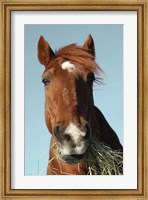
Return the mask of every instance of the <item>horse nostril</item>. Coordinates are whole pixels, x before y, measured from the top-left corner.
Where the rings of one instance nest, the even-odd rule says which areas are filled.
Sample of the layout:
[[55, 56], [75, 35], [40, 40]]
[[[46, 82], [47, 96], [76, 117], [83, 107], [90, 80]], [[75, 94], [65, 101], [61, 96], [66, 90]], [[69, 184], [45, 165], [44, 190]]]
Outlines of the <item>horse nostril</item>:
[[90, 138], [91, 134], [90, 128], [88, 124], [86, 122], [85, 128], [86, 126], [86, 133], [84, 137], [83, 138], [84, 140], [88, 140]]
[[60, 125], [58, 123], [54, 128], [54, 133], [59, 133], [60, 127]]
[[56, 124], [54, 128], [53, 133], [56, 138], [59, 138], [61, 129], [61, 124]]
[[71, 136], [67, 134], [64, 134], [63, 137], [64, 140], [69, 141], [71, 140]]
[[55, 125], [53, 132], [53, 134], [56, 138], [57, 139], [61, 142], [63, 141], [67, 141], [67, 142], [71, 140], [71, 136], [67, 134], [62, 133], [64, 132], [64, 128], [63, 128], [62, 124], [59, 123]]

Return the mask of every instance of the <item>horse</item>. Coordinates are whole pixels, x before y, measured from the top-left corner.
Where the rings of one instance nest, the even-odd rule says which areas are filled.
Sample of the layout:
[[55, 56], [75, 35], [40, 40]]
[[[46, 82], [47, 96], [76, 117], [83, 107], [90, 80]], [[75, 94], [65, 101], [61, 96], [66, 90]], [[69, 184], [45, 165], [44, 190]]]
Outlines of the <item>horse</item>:
[[106, 144], [114, 150], [123, 151], [123, 148], [115, 131], [112, 129], [102, 113], [94, 104], [93, 95], [93, 84], [100, 75], [102, 71], [95, 61], [95, 45], [92, 36], [89, 34], [82, 47], [72, 43], [54, 52], [47, 41], [41, 35], [38, 41], [37, 49], [39, 62], [44, 65], [45, 69], [42, 75], [42, 83], [44, 84], [45, 96], [45, 120], [48, 130], [51, 134], [50, 148], [49, 153], [49, 160], [47, 168], [47, 175], [86, 175], [88, 172], [88, 167], [85, 161], [85, 155], [90, 144], [91, 137], [95, 136], [98, 142], [102, 142]]

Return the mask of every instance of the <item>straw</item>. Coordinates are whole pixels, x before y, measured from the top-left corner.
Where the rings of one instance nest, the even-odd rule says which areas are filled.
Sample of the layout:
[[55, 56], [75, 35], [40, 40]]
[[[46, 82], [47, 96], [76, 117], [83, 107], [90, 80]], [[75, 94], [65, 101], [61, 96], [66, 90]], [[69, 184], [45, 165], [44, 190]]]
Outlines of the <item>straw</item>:
[[[88, 168], [88, 172], [87, 175], [123, 175], [123, 152], [111, 149], [111, 148], [102, 142], [100, 142], [96, 139], [93, 136], [91, 139], [90, 145], [86, 153], [85, 158], [86, 163]], [[59, 158], [57, 159], [61, 159], [61, 156], [59, 151], [57, 148], [57, 155], [48, 162], [50, 162], [54, 159]]]
[[122, 175], [123, 173], [123, 152], [117, 151], [118, 150], [113, 150], [102, 142], [97, 142], [99, 141], [94, 138], [90, 139], [92, 140], [90, 146], [87, 152], [86, 158], [86, 162], [88, 166], [88, 175]]

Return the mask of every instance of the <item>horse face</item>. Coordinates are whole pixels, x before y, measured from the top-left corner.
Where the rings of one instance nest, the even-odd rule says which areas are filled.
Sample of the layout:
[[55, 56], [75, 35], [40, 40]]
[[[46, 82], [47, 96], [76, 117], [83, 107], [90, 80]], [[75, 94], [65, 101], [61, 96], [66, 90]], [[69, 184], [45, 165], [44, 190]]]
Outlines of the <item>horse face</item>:
[[[46, 41], [42, 37], [39, 41], [38, 46], [38, 56], [41, 63], [45, 65], [45, 70], [42, 76], [42, 81], [44, 85], [45, 91], [45, 116], [46, 124], [49, 130], [53, 135], [58, 145], [58, 150], [60, 155], [62, 159], [69, 163], [71, 162], [73, 163], [83, 158], [88, 146], [91, 133], [91, 123], [93, 112], [94, 105], [93, 100], [92, 90], [92, 86], [94, 79], [94, 74], [88, 70], [78, 69], [77, 63], [66, 59], [60, 56], [59, 57], [55, 55]], [[88, 45], [94, 48], [92, 37], [91, 39], [90, 35], [84, 44], [85, 49]]]
[[42, 76], [43, 81], [45, 90], [45, 113], [46, 123], [49, 130], [57, 140], [59, 147], [59, 151], [62, 158], [68, 162], [68, 160], [77, 160], [83, 156], [88, 146], [91, 133], [90, 126], [91, 114], [93, 110], [93, 105], [92, 88], [93, 78], [94, 78], [93, 74], [88, 74], [86, 80], [82, 80], [84, 79], [74, 70], [69, 72], [67, 69], [62, 69], [61, 65], [55, 69], [49, 68], [51, 69], [46, 70]]

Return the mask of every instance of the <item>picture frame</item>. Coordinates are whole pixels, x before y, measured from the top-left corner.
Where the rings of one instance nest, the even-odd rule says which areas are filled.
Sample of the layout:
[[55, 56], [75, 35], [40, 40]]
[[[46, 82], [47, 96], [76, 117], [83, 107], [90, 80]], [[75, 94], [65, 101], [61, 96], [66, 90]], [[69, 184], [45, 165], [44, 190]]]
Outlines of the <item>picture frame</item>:
[[[1, 172], [0, 170], [1, 179], [0, 190], [1, 199], [24, 199], [22, 198], [32, 199], [36, 198], [43, 199], [85, 199], [89, 198], [94, 199], [144, 199], [148, 199], [147, 182], [148, 177], [147, 166], [147, 153], [148, 149], [147, 144], [148, 139], [146, 133], [148, 131], [147, 118], [147, 89], [147, 62], [147, 56], [148, 50], [147, 37], [148, 33], [147, 28], [147, 16], [148, 6], [146, 0], [139, 3], [136, 0], [132, 1], [109, 2], [111, 1], [96, 1], [94, 0], [90, 2], [80, 0], [78, 1], [54, 1], [26, 0], [14, 1], [16, 0], [10, 0], [6, 1], [2, 0], [0, 4], [1, 8], [1, 21], [0, 42], [0, 58], [1, 62], [0, 73], [0, 85], [1, 89], [0, 100], [1, 107], [0, 118], [0, 156], [1, 154], [0, 164]], [[138, 160], [137, 167], [137, 176], [138, 180], [137, 189], [128, 189], [110, 190], [112, 189], [104, 190], [81, 190], [83, 189], [75, 190], [61, 190], [27, 189], [11, 189], [11, 159], [11, 138], [12, 140], [11, 131], [11, 97], [10, 93], [11, 89], [11, 45], [11, 11], [46, 11], [55, 11], [88, 11], [137, 11], [137, 23], [138, 27], [137, 36], [138, 47], [137, 50], [138, 58], [137, 62], [138, 66], [138, 95], [137, 99], [138, 103], [138, 119], [137, 129], [138, 147], [137, 156]]]

